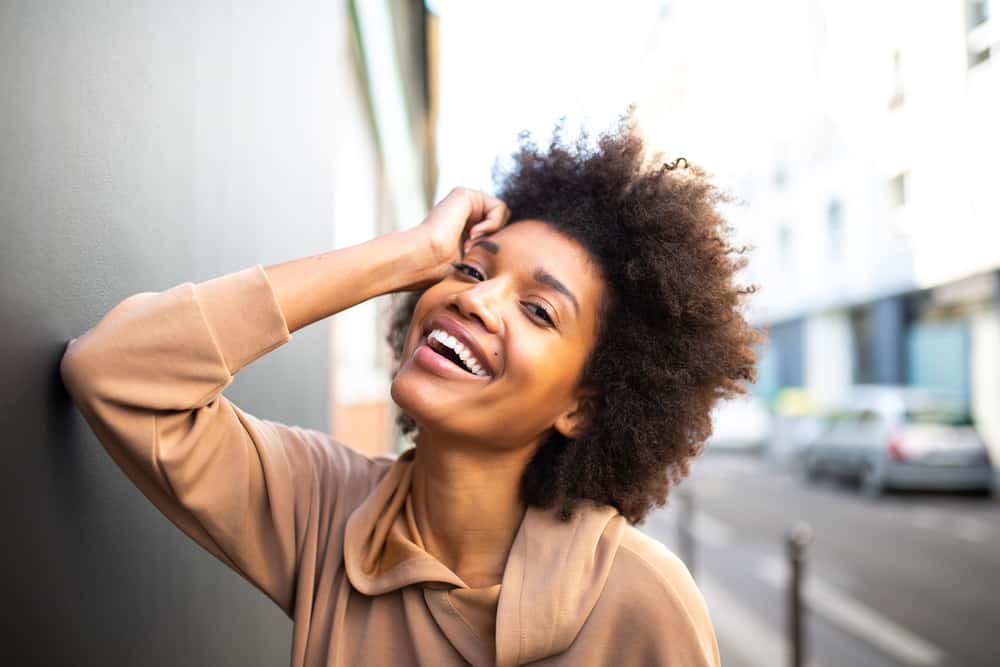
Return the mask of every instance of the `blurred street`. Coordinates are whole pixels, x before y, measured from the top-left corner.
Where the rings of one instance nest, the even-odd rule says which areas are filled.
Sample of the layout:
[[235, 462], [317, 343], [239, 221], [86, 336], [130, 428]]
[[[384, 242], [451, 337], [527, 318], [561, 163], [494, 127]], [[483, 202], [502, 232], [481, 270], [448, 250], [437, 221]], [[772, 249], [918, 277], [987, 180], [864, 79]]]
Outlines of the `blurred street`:
[[[697, 461], [684, 485], [693, 488], [695, 551], [693, 573], [706, 598], [719, 638], [723, 666], [730, 667], [774, 667], [788, 664], [786, 600], [787, 567], [783, 534], [796, 520], [805, 520], [814, 530], [805, 565], [806, 663], [824, 666], [951, 665], [964, 667], [997, 665], [1000, 567], [1000, 502], [995, 498], [962, 494], [894, 492], [877, 499], [866, 498], [850, 485], [829, 481], [809, 485], [796, 470], [764, 461], [755, 454], [710, 452]], [[666, 508], [653, 513], [642, 528], [681, 555], [676, 520], [683, 503], [675, 492]]]

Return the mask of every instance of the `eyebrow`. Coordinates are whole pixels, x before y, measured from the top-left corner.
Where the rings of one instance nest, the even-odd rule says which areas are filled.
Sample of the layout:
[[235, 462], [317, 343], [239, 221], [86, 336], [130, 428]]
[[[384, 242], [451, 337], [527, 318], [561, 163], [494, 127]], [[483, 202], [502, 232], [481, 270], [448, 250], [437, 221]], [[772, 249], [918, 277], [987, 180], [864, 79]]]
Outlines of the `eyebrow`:
[[[574, 294], [559, 280], [543, 269], [539, 268], [535, 272], [533, 276], [534, 280], [549, 287], [559, 292], [568, 298], [572, 303], [578, 316], [580, 309], [579, 304]], [[500, 249], [499, 245], [494, 242], [487, 239], [480, 239], [473, 243], [472, 247], [481, 246], [491, 254], [496, 255]]]
[[482, 247], [493, 255], [497, 254], [499, 250], [499, 246], [495, 243], [489, 240], [485, 239], [479, 239], [473, 243], [471, 247], [481, 246]]

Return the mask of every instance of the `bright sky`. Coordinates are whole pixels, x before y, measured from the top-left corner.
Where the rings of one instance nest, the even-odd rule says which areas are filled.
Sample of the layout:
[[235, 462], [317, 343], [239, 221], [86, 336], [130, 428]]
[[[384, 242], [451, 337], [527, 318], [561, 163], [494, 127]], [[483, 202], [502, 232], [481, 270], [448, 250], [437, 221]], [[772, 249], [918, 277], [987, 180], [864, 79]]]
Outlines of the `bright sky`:
[[[571, 136], [583, 124], [594, 134], [609, 127], [631, 101], [653, 113], [670, 120], [650, 136], [656, 147], [680, 152], [720, 175], [746, 158], [759, 159], [756, 139], [793, 138], [805, 110], [823, 108], [851, 145], [865, 149], [882, 132], [871, 123], [871, 110], [857, 101], [873, 97], [881, 101], [888, 83], [871, 72], [887, 60], [862, 46], [881, 42], [875, 36], [891, 25], [890, 1], [870, 5], [823, 3], [824, 10], [798, 0], [640, 0], [603, 1], [535, 0], [427, 0], [428, 5], [440, 18], [440, 116], [439, 127], [440, 195], [459, 184], [489, 189], [489, 170], [497, 153], [505, 157], [517, 146], [517, 132], [527, 128], [538, 143], [547, 140], [556, 121], [565, 114]], [[856, 38], [830, 41], [829, 30]], [[680, 107], [672, 106], [677, 93], [688, 97]], [[658, 89], [668, 91], [668, 97], [656, 99]]]
[[565, 0], [533, 1], [436, 0], [427, 4], [440, 18], [440, 113], [438, 129], [440, 174], [436, 201], [457, 184], [492, 191], [490, 171], [496, 157], [506, 158], [517, 146], [518, 131], [529, 130], [537, 144], [545, 145], [558, 118], [566, 116], [567, 135], [574, 136], [582, 124], [594, 135], [609, 127], [626, 108], [634, 93], [638, 62], [646, 49], [662, 3], [658, 0], [625, 0], [618, 2], [570, 2]]

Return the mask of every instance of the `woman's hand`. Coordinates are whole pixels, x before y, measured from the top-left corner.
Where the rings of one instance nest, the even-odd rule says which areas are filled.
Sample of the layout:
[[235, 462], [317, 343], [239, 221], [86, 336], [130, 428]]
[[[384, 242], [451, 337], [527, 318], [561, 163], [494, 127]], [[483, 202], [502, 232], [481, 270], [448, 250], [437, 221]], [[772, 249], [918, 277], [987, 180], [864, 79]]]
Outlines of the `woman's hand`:
[[424, 289], [439, 281], [452, 271], [452, 264], [463, 256], [472, 240], [501, 228], [509, 219], [509, 210], [503, 202], [480, 191], [456, 187], [434, 207], [422, 223], [408, 230], [388, 233], [360, 244], [264, 267], [290, 332], [372, 298], [389, 293]]
[[429, 260], [432, 264], [430, 273], [440, 279], [451, 271], [451, 265], [462, 257], [476, 238], [497, 231], [508, 221], [510, 212], [506, 204], [500, 200], [481, 191], [462, 187], [455, 187], [432, 209], [421, 224], [410, 230], [421, 239], [429, 253]]

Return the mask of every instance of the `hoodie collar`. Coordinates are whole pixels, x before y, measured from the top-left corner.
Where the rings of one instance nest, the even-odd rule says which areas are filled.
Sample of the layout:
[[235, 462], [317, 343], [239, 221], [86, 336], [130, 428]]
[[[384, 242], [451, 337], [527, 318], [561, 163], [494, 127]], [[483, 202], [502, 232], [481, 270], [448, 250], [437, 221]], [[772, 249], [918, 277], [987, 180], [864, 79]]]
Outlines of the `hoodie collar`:
[[[570, 521], [561, 521], [554, 511], [528, 507], [512, 545], [499, 590], [495, 636], [495, 664], [499, 667], [510, 667], [560, 653], [570, 646], [602, 593], [626, 520], [611, 506], [582, 502]], [[448, 590], [469, 588], [455, 573], [424, 550], [407, 507], [415, 448], [411, 448], [399, 456], [363, 503], [352, 513], [347, 522], [344, 545], [345, 572], [352, 585], [364, 595], [378, 595], [412, 585], [420, 585], [434, 617], [449, 640], [473, 664], [493, 664], [492, 656], [483, 656], [469, 636], [469, 627], [448, 610]]]
[[365, 595], [377, 595], [418, 583], [449, 588], [454, 586], [467, 587], [461, 579], [446, 566], [426, 552], [407, 530], [405, 506], [409, 494], [415, 448], [411, 448], [399, 456], [366, 499], [350, 516], [345, 528], [344, 557], [346, 574], [354, 587]]
[[613, 507], [582, 502], [571, 520], [563, 521], [552, 511], [529, 507], [512, 547], [502, 581], [497, 616], [496, 662], [498, 667], [509, 667], [541, 659], [565, 651], [576, 637], [603, 591], [626, 521]]

